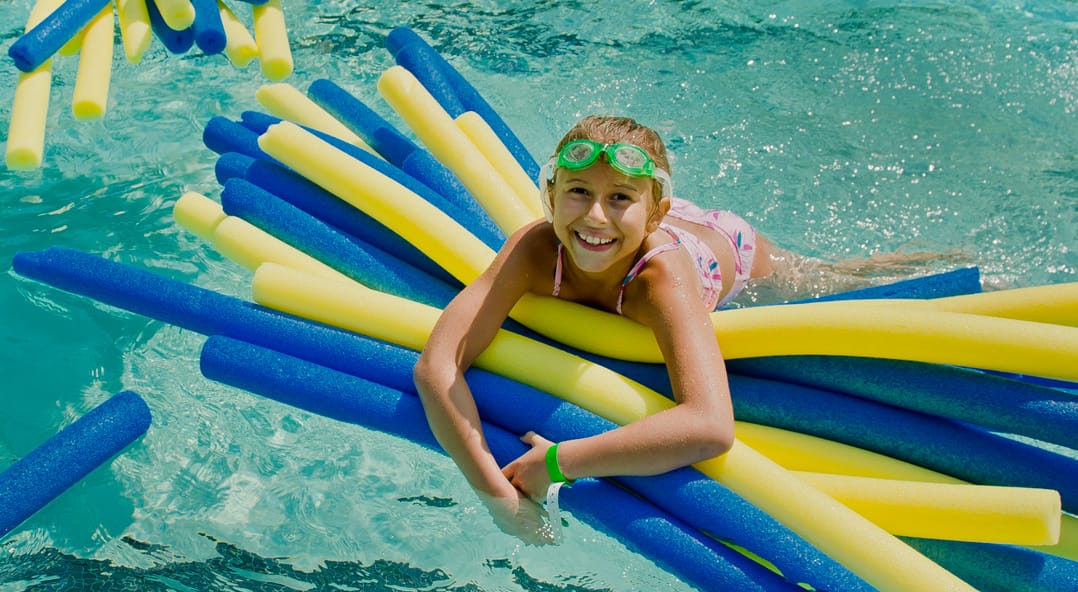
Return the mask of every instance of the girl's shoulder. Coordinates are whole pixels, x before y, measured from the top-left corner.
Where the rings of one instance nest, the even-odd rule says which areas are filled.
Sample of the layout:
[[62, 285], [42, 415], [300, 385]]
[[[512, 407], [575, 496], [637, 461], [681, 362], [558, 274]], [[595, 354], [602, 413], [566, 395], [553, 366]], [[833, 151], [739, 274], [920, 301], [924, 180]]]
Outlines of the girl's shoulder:
[[558, 253], [558, 241], [549, 223], [540, 220], [523, 227], [512, 234], [500, 251], [496, 260], [511, 273], [518, 273], [528, 277], [533, 291], [543, 291], [547, 285], [552, 286]]

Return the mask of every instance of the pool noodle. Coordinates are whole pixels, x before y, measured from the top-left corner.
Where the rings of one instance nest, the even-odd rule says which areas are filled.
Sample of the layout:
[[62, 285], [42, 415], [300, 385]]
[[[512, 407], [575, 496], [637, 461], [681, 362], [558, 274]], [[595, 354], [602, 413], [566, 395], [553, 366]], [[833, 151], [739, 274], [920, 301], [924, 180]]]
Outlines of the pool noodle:
[[[948, 312], [891, 310], [881, 317], [878, 302], [863, 307], [853, 301], [749, 308], [712, 313], [712, 319], [726, 359], [775, 355], [812, 354], [851, 355], [951, 364], [1065, 378], [1078, 377], [1078, 330], [1062, 326]], [[427, 205], [400, 192], [392, 202], [383, 202], [385, 207], [373, 207], [369, 195], [382, 191], [365, 185], [371, 179], [346, 156], [290, 123], [281, 123], [259, 137], [260, 148], [338, 196], [364, 210], [409, 240], [464, 283], [472, 281], [489, 262], [494, 254], [446, 217], [418, 218]], [[525, 295], [511, 313], [514, 318], [530, 328], [570, 346], [614, 358], [659, 363], [663, 358], [648, 328], [618, 316], [557, 299]], [[396, 208], [407, 202], [407, 214]], [[934, 347], [923, 347], [927, 339]]]
[[133, 442], [146, 432], [151, 422], [150, 410], [140, 396], [130, 391], [124, 391], [113, 396], [60, 431], [0, 473], [0, 539], [59, 495]]
[[44, 7], [56, 7], [42, 17], [38, 17], [32, 25], [28, 24], [27, 31], [9, 47], [8, 53], [17, 68], [24, 73], [32, 72], [44, 64], [69, 40], [109, 4], [109, 0], [67, 0], [61, 3], [39, 2]]
[[1012, 546], [981, 543], [961, 543], [923, 539], [905, 539], [910, 545], [949, 568], [983, 592], [1037, 592], [1074, 590], [1075, 582], [1078, 582], [1077, 563], [1032, 550]]
[[153, 35], [145, 0], [116, 0], [116, 10], [125, 56], [130, 63], [138, 64], [149, 47]]
[[523, 207], [529, 210], [533, 219], [544, 217], [538, 201], [538, 189], [535, 180], [528, 177], [513, 156], [495, 134], [485, 120], [475, 112], [465, 112], [455, 119], [456, 124], [494, 167], [512, 189]]
[[179, 226], [191, 232], [208, 243], [212, 243], [214, 230], [227, 216], [220, 205], [196, 192], [185, 192], [177, 201], [173, 208], [173, 216]]
[[506, 200], [505, 196], [514, 194], [513, 190], [497, 171], [408, 70], [395, 66], [384, 72], [378, 82], [379, 92], [405, 122], [415, 131], [432, 154], [455, 173], [464, 185], [483, 206], [501, 230], [508, 235], [537, 218], [518, 200]]
[[219, 14], [225, 34], [226, 44], [223, 51], [233, 65], [242, 68], [246, 66], [259, 55], [258, 48], [254, 38], [243, 23], [238, 19], [231, 9], [222, 2], [217, 0]]
[[965, 421], [999, 431], [1023, 435], [1078, 450], [1078, 398], [1062, 391], [949, 366], [875, 359], [819, 356], [730, 360], [728, 366], [730, 372], [833, 391], [934, 415]]
[[904, 279], [886, 284], [837, 293], [794, 302], [798, 304], [839, 300], [896, 299], [933, 299], [981, 292], [980, 275], [978, 267], [959, 268], [935, 274]]
[[214, 168], [215, 177], [219, 184], [223, 186], [229, 179], [242, 179], [246, 180], [246, 176], [256, 159], [246, 155], [236, 152], [224, 152], [218, 158], [215, 163]]
[[352, 95], [331, 81], [324, 79], [314, 80], [308, 89], [308, 93], [313, 100], [362, 137], [380, 154], [407, 174], [443, 196], [465, 211], [466, 220], [474, 220], [476, 224], [488, 229], [498, 237], [499, 245], [504, 242], [505, 236], [482, 207], [466, 189], [457, 177], [426, 150], [418, 147], [372, 110]]
[[[15, 272], [60, 288], [200, 333], [225, 335], [266, 346], [346, 372], [361, 369], [367, 377], [396, 389], [411, 390], [410, 368], [415, 359], [401, 360], [401, 349], [326, 326], [307, 323], [243, 301], [74, 250], [53, 247], [43, 251], [17, 253], [14, 260]], [[490, 409], [498, 409], [505, 379], [490, 374], [485, 380], [494, 382], [488, 387], [481, 386], [484, 373], [474, 369], [469, 371], [469, 381], [476, 380], [480, 398], [488, 391], [493, 399]], [[577, 421], [567, 421], [562, 413], [549, 425], [541, 425], [543, 430], [557, 435], [557, 430], [579, 425]], [[509, 405], [502, 410], [511, 418], [518, 417]], [[743, 532], [749, 534], [756, 532], [751, 521]], [[737, 520], [760, 520], [751, 516], [738, 515]], [[765, 537], [756, 547], [765, 546], [769, 538]], [[525, 394], [533, 391], [521, 386]], [[525, 400], [537, 400], [534, 394]]]
[[[1059, 542], [1061, 515], [1059, 494], [1055, 490], [873, 479], [860, 477], [798, 472], [798, 478], [820, 489], [860, 514], [872, 517], [873, 522], [888, 532], [901, 536], [1023, 545], [1053, 545]], [[931, 499], [932, 504], [918, 504], [915, 512], [905, 511], [912, 500]], [[938, 524], [948, 524], [945, 532], [937, 531]]]
[[255, 93], [256, 99], [270, 114], [278, 118], [291, 121], [299, 125], [326, 133], [363, 149], [374, 155], [374, 150], [362, 139], [327, 111], [323, 109], [293, 86], [287, 83], [274, 83], [261, 86]]
[[[758, 506], [881, 590], [936, 589], [970, 589], [967, 585], [852, 511], [799, 480], [743, 443], [738, 443], [724, 456], [694, 465]], [[489, 347], [476, 358], [475, 366], [516, 378], [573, 402], [621, 425], [671, 406], [672, 402], [642, 387], [636, 387], [594, 365], [583, 365], [552, 348], [538, 348], [503, 331], [496, 336]], [[290, 284], [297, 279], [317, 284], [320, 295], [344, 296], [339, 286], [274, 265], [263, 265], [256, 271], [253, 287], [256, 302], [296, 315], [334, 323], [365, 324], [360, 332], [418, 350], [438, 317], [438, 310], [421, 309], [418, 304], [406, 311], [397, 308], [390, 316], [373, 302], [386, 300], [385, 295], [374, 292], [347, 312], [350, 319], [326, 318], [340, 316], [344, 302], [334, 302], [334, 311], [327, 311], [325, 299], [315, 304], [308, 289]], [[799, 500], [795, 506], [788, 503], [791, 498]]]
[[447, 284], [370, 245], [349, 239], [340, 232], [272, 194], [242, 179], [231, 179], [225, 182], [221, 197], [221, 203], [226, 213], [243, 219], [368, 287], [432, 305], [444, 306], [458, 293], [458, 287]]
[[192, 26], [196, 18], [196, 12], [195, 7], [191, 0], [146, 0], [147, 5], [153, 4], [160, 15], [164, 23], [172, 30], [179, 31], [187, 29]]
[[[440, 450], [429, 431], [418, 399], [362, 379], [317, 366], [306, 361], [224, 338], [211, 338], [204, 344], [201, 360], [202, 373], [207, 377], [325, 416], [401, 436], [435, 450]], [[587, 479], [561, 494], [561, 504], [574, 512], [580, 506], [601, 527], [698, 587], [761, 590], [800, 589], [746, 558], [701, 534], [693, 534], [674, 517], [656, 518], [657, 509], [601, 480]], [[483, 427], [491, 449], [501, 462], [507, 462], [527, 450], [516, 436], [489, 424]]]
[[194, 31], [189, 27], [178, 29], [170, 27], [154, 0], [147, 0], [146, 4], [148, 16], [152, 31], [170, 53], [179, 54], [187, 52], [194, 44]]
[[469, 81], [420, 36], [406, 27], [394, 28], [386, 37], [386, 48], [395, 56], [406, 46], [415, 46], [422, 49], [430, 61], [436, 64], [455, 91], [456, 96], [466, 110], [480, 114], [516, 158], [528, 177], [533, 179], [538, 177], [539, 167], [530, 153], [500, 116]]
[[254, 35], [259, 51], [261, 69], [266, 78], [272, 81], [280, 81], [290, 76], [293, 70], [293, 60], [286, 29], [284, 16], [279, 0], [268, 0], [262, 4], [253, 5]]
[[108, 5], [97, 14], [85, 27], [74, 91], [72, 110], [75, 118], [81, 120], [98, 119], [104, 116], [107, 109], [113, 54], [115, 20], [112, 6]]
[[[42, 162], [52, 75], [51, 68], [51, 60], [47, 60], [31, 72], [20, 72], [15, 89], [5, 151], [5, 161], [8, 169], [25, 171], [37, 168]], [[35, 27], [61, 4], [61, 0], [38, 0], [28, 18], [26, 30], [30, 31]]]
[[258, 135], [240, 123], [221, 116], [214, 116], [208, 120], [203, 129], [202, 139], [207, 148], [219, 154], [234, 152], [253, 158], [276, 162], [273, 158], [262, 151], [258, 144]]
[[223, 52], [227, 43], [226, 32], [217, 0], [190, 0], [194, 10], [194, 19], [190, 25], [194, 32], [194, 42], [206, 55], [214, 55]]

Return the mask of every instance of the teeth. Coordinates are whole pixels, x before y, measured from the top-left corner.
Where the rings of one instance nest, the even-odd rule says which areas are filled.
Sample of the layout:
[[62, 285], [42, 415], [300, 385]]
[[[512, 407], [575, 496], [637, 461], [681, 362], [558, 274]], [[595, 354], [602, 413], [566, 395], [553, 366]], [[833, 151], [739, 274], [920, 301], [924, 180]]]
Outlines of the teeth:
[[611, 243], [614, 239], [606, 239], [599, 237], [588, 235], [583, 234], [578, 232], [576, 235], [589, 244], [597, 246]]

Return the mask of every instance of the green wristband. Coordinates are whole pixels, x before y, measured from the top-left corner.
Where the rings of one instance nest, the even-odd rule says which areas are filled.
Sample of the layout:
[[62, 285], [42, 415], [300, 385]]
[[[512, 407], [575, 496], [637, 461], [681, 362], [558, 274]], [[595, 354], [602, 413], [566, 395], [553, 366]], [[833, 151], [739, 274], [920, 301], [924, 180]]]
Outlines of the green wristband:
[[568, 484], [572, 484], [573, 481], [565, 477], [560, 469], [557, 458], [557, 449], [560, 443], [555, 443], [547, 449], [545, 458], [549, 476], [552, 483], [561, 482]]

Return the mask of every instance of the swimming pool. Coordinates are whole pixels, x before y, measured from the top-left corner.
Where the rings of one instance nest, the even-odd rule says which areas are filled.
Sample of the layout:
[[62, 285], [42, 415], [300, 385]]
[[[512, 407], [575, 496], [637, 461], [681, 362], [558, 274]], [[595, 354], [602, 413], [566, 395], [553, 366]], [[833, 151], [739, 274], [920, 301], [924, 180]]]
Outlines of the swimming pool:
[[[745, 213], [765, 233], [794, 250], [827, 257], [897, 249], [958, 250], [980, 267], [989, 286], [1024, 286], [1076, 280], [1075, 237], [1078, 230], [1078, 10], [1072, 2], [1005, 3], [787, 2], [744, 7], [731, 3], [630, 2], [623, 13], [595, 14], [590, 3], [474, 3], [368, 8], [349, 2], [284, 3], [297, 69], [290, 82], [303, 89], [316, 78], [330, 78], [377, 107], [374, 79], [392, 63], [381, 42], [392, 26], [409, 25], [427, 38], [479, 88], [537, 156], [544, 154], [573, 120], [588, 112], [623, 111], [659, 128], [673, 152], [676, 185], [685, 196]], [[163, 589], [297, 588], [373, 582], [371, 586], [442, 589], [685, 589], [673, 577], [578, 522], [562, 548], [529, 548], [499, 533], [446, 459], [401, 440], [301, 413], [201, 378], [197, 360], [203, 337], [31, 283], [9, 271], [0, 282], [0, 365], [5, 375], [0, 426], [0, 468], [116, 392], [130, 388], [144, 394], [154, 414], [154, 426], [142, 441], [46, 508], [1, 544], [0, 589], [23, 589], [30, 582], [67, 590], [108, 575]], [[7, 270], [14, 252], [60, 245], [89, 251], [246, 299], [250, 275], [174, 225], [170, 207], [184, 190], [218, 195], [212, 155], [199, 138], [208, 118], [257, 108], [253, 93], [265, 81], [254, 67], [238, 71], [220, 57], [166, 55], [159, 45], [137, 66], [116, 61], [109, 115], [102, 122], [78, 123], [69, 114], [72, 59], [58, 61], [44, 167], [31, 173], [0, 172], [4, 211], [0, 216], [0, 257]], [[0, 5], [6, 47], [20, 33], [29, 2]], [[14, 70], [0, 68], [0, 106], [7, 120]]]

